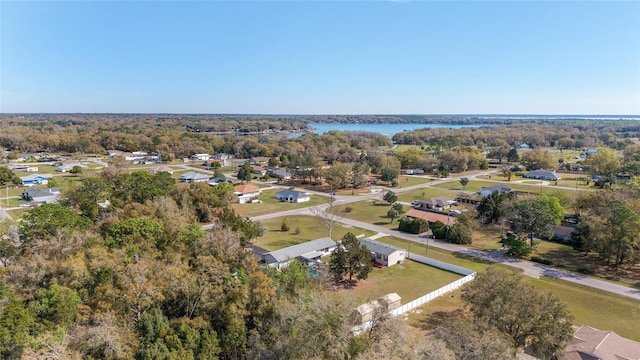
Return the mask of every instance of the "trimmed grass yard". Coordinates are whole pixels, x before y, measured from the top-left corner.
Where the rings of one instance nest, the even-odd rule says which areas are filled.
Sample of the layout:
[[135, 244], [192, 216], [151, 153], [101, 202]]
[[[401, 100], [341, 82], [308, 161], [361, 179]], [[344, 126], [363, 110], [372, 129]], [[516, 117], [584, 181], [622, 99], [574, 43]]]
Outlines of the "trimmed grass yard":
[[419, 189], [413, 190], [401, 193], [398, 194], [398, 201], [403, 202], [410, 203], [414, 200], [425, 200], [433, 197], [442, 196], [446, 196], [454, 198], [459, 194], [459, 191], [453, 191], [451, 190], [433, 187], [427, 187]]
[[399, 294], [402, 299], [402, 304], [407, 303], [417, 298], [437, 289], [462, 277], [461, 275], [456, 274], [416, 262], [409, 260], [401, 264], [397, 264], [387, 268], [374, 268], [367, 279], [358, 281], [357, 285], [352, 291], [358, 303], [362, 303], [376, 299], [388, 293], [394, 292]]
[[[561, 280], [545, 277], [538, 279], [524, 276], [526, 280], [538, 288], [549, 291], [564, 301], [575, 318], [574, 325], [587, 324], [603, 330], [610, 329], [623, 336], [640, 341], [640, 331], [637, 326], [640, 322], [640, 303], [636, 300]], [[440, 249], [429, 248], [426, 252], [424, 246], [413, 243], [411, 252], [426, 256], [477, 271], [483, 271], [492, 263], [458, 254], [451, 253]], [[454, 292], [453, 297], [445, 296], [435, 300], [421, 308], [422, 314], [415, 313], [410, 315], [410, 325], [430, 329], [428, 316], [439, 311], [450, 311], [460, 308], [459, 292]], [[410, 242], [391, 237], [386, 237], [377, 240], [407, 249]], [[514, 269], [506, 265], [496, 264], [498, 266], [513, 270]]]
[[[265, 249], [272, 251], [327, 236], [328, 232], [327, 229], [316, 217], [299, 215], [301, 216], [289, 216], [260, 221], [265, 228], [265, 234], [261, 237], [254, 241], [254, 244]], [[356, 235], [365, 234], [365, 236], [372, 236], [374, 232], [352, 227], [343, 226], [339, 224], [335, 224], [332, 231], [332, 240], [340, 240], [348, 231]], [[287, 232], [280, 232], [282, 223], [285, 217], [290, 230]], [[296, 235], [296, 229], [301, 231]]]
[[397, 188], [401, 188], [408, 187], [416, 185], [428, 183], [433, 181], [436, 180], [431, 178], [427, 178], [420, 176], [400, 175], [398, 178], [398, 184]]
[[546, 185], [540, 186], [538, 181], [534, 184], [530, 185], [522, 184], [512, 181], [501, 181], [497, 182], [487, 181], [470, 180], [466, 188], [463, 188], [459, 181], [453, 181], [440, 184], [433, 186], [440, 188], [459, 191], [463, 191], [478, 192], [481, 187], [488, 187], [500, 184], [511, 188], [516, 191], [525, 192], [535, 194], [543, 193], [550, 194], [557, 192], [565, 193], [571, 197], [576, 196], [577, 192], [573, 190], [558, 188], [553, 185]]
[[263, 203], [237, 204], [232, 204], [232, 208], [240, 215], [243, 217], [250, 217], [295, 209], [308, 207], [323, 204], [328, 202], [330, 198], [313, 194], [312, 194], [309, 202], [295, 203], [282, 202], [274, 197], [276, 193], [283, 190], [279, 188], [277, 189], [273, 189], [263, 190], [258, 197]]
[[[392, 224], [387, 216], [387, 213], [391, 206], [390, 204], [382, 200], [366, 200], [335, 207], [337, 212], [343, 214], [344, 217], [369, 223], [391, 229], [397, 229], [398, 219], [395, 219]], [[411, 207], [403, 205], [404, 212], [408, 211]], [[351, 208], [351, 212], [344, 212], [347, 207]]]

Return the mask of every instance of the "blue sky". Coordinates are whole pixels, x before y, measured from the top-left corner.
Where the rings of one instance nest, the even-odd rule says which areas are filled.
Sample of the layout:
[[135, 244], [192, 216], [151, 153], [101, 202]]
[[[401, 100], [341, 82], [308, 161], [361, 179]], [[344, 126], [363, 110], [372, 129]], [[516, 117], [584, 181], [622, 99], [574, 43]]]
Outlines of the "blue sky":
[[311, 114], [640, 114], [640, 1], [623, 2], [487, 1], [458, 2], [366, 1], [158, 2], [154, 1], [12, 2], [0, 1], [0, 112], [91, 112]]

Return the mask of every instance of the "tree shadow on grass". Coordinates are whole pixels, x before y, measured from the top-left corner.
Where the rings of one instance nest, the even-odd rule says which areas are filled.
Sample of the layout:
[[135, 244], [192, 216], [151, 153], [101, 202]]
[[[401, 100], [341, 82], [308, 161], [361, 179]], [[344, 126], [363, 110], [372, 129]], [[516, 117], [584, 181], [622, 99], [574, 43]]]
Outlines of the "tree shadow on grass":
[[427, 316], [422, 317], [418, 325], [422, 330], [428, 330], [426, 331], [434, 330], [446, 324], [449, 319], [463, 316], [464, 312], [461, 308], [453, 311], [437, 311]]
[[491, 264], [495, 264], [495, 262], [488, 260], [465, 254], [458, 252], [454, 252], [453, 255], [457, 258], [458, 258], [470, 261], [476, 263], [489, 265]]

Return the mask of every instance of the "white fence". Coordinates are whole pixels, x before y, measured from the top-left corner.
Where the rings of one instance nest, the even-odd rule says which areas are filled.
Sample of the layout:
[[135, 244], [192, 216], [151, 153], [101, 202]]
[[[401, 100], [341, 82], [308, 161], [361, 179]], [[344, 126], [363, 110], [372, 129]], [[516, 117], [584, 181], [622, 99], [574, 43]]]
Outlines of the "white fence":
[[[476, 273], [472, 272], [464, 277], [446, 285], [438, 289], [399, 307], [389, 312], [390, 316], [397, 316], [405, 313], [423, 305], [438, 297], [457, 289], [466, 283], [475, 279]], [[352, 332], [356, 335], [371, 328], [371, 321], [369, 321], [352, 328]]]
[[461, 267], [440, 261], [430, 258], [411, 253], [409, 253], [407, 257], [412, 260], [418, 262], [435, 267], [448, 271], [466, 276], [474, 273], [474, 271]]
[[472, 271], [472, 273], [464, 277], [446, 285], [436, 290], [399, 307], [389, 312], [392, 316], [396, 316], [405, 313], [423, 305], [428, 302], [436, 298], [459, 288], [466, 283], [475, 279], [476, 273]]
[[[390, 316], [397, 316], [405, 313], [423, 305], [438, 297], [455, 290], [459, 288], [466, 283], [475, 279], [476, 273], [474, 271], [426, 257], [414, 254], [409, 254], [408, 258], [415, 261], [459, 274], [465, 275], [464, 277], [446, 285], [436, 290], [422, 296], [389, 312]], [[352, 328], [352, 332], [356, 335], [371, 328], [371, 321], [369, 321]]]

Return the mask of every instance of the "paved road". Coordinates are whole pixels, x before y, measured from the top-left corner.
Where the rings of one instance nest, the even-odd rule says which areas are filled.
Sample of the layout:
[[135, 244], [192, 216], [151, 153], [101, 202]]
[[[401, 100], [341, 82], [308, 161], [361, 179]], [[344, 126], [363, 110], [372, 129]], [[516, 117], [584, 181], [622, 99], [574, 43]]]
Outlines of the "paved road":
[[[340, 218], [336, 220], [344, 224], [411, 241], [416, 243], [435, 247], [479, 258], [498, 263], [506, 264], [523, 270], [524, 275], [535, 277], [546, 276], [560, 279], [640, 300], [640, 289], [635, 289], [578, 274], [555, 269], [539, 264], [520, 260], [505, 256], [502, 251], [480, 251], [449, 243], [439, 240], [428, 239], [422, 236], [404, 233], [367, 223], [347, 218]], [[380, 186], [375, 186], [371, 189], [378, 189], [382, 192], [389, 190], [399, 193], [431, 186], [451, 181], [456, 181], [463, 177], [471, 179], [484, 175], [493, 174], [494, 170], [472, 174], [441, 179], [427, 183], [401, 188], [388, 188]], [[302, 215], [313, 216], [311, 207], [298, 209], [256, 216], [251, 220], [259, 221], [283, 216]], [[349, 196], [345, 195], [333, 195], [335, 205], [345, 204], [365, 200], [382, 198], [380, 192], [366, 195]], [[324, 210], [328, 208], [330, 204], [323, 204], [315, 207]], [[276, 187], [288, 188], [289, 186], [269, 183], [264, 183]], [[304, 190], [322, 196], [331, 196], [328, 194]], [[212, 225], [204, 225], [204, 229], [211, 229]], [[534, 184], [520, 184], [530, 186], [541, 186]], [[501, 183], [505, 182], [493, 180], [493, 182]]]

